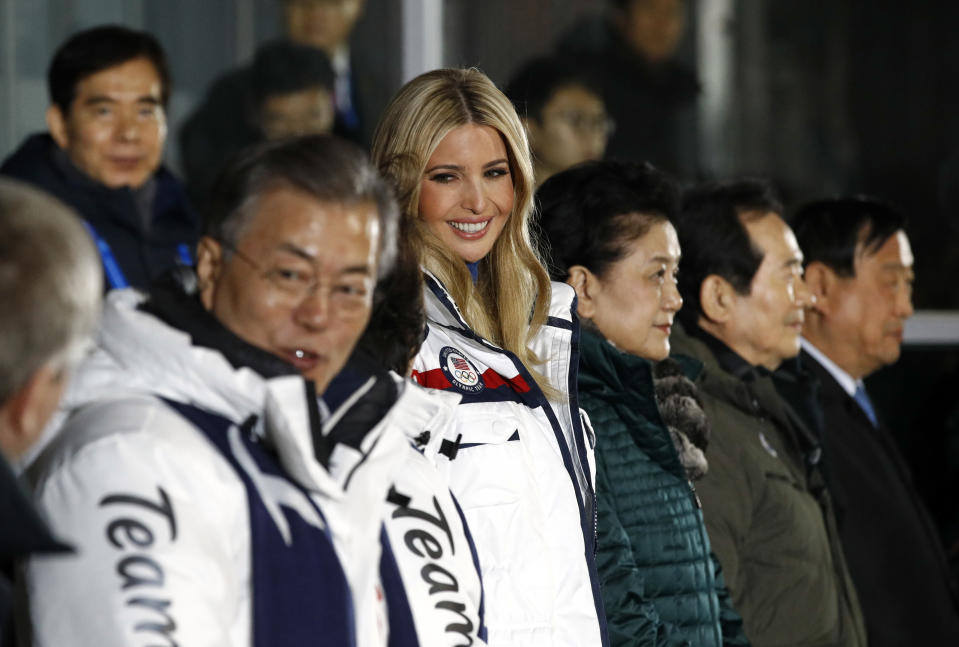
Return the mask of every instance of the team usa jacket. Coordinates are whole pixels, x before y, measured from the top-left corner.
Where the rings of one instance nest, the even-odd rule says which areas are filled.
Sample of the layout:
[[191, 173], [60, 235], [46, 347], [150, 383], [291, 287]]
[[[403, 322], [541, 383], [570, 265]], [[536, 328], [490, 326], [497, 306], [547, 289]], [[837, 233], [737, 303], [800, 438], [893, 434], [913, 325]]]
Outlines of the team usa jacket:
[[423, 388], [355, 357], [327, 389], [323, 399], [336, 410], [324, 423], [324, 432], [335, 444], [331, 470], [350, 479], [349, 471], [356, 463], [353, 438], [362, 438], [384, 417], [400, 427], [407, 441], [398, 453], [402, 459], [387, 497], [387, 505], [383, 522], [383, 554], [380, 566], [380, 578], [388, 612], [389, 647], [453, 647], [461, 645], [484, 646], [486, 634], [483, 616], [483, 590], [475, 548], [461, 509], [449, 489], [449, 468], [458, 453], [454, 425], [459, 395]]
[[[24, 571], [34, 643], [40, 645], [90, 644], [103, 647], [136, 645], [245, 646], [324, 645], [358, 647], [386, 645], [388, 626], [380, 579], [382, 520], [388, 513], [387, 490], [408, 446], [401, 415], [385, 417], [346, 451], [321, 434], [316, 393], [293, 367], [229, 334], [193, 297], [171, 289], [154, 291], [148, 302], [134, 290], [114, 291], [108, 297], [97, 348], [79, 370], [66, 397], [62, 430], [28, 470], [40, 501], [58, 535], [76, 547], [75, 556], [32, 558]], [[395, 406], [401, 413], [408, 391], [401, 390]]]
[[544, 362], [539, 368], [562, 393], [562, 400], [548, 401], [518, 358], [473, 333], [439, 281], [427, 274], [424, 298], [428, 322], [426, 338], [414, 363], [413, 377], [422, 385], [456, 393], [462, 398], [456, 413], [455, 430], [460, 440], [455, 460], [448, 465], [451, 488], [463, 510], [477, 550], [485, 592], [485, 620], [491, 647], [588, 647], [608, 644], [595, 564], [595, 507], [591, 432], [583, 424], [575, 396], [578, 336], [573, 289], [554, 282], [549, 318], [531, 347]]
[[[407, 387], [416, 392], [420, 405], [409, 410], [411, 415], [423, 422], [420, 433], [410, 441], [390, 494], [385, 526], [415, 624], [416, 644], [427, 647], [483, 646], [486, 638], [483, 589], [476, 549], [462, 510], [449, 489], [449, 472], [458, 452], [455, 440], [443, 435], [443, 429], [452, 429], [457, 398], [445, 403], [439, 398], [448, 394], [428, 391], [412, 384]], [[403, 626], [390, 615], [391, 637], [398, 634]]]

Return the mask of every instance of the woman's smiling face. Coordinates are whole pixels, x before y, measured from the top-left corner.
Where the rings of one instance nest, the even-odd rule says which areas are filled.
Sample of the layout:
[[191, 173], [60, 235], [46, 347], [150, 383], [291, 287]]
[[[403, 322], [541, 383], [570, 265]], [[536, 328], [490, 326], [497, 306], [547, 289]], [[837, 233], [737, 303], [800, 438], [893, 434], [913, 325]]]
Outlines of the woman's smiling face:
[[490, 126], [468, 124], [454, 129], [445, 136], [427, 162], [421, 184], [419, 203], [419, 215], [438, 238], [466, 262], [476, 262], [488, 254], [501, 233], [512, 210], [514, 199], [513, 185], [505, 143], [499, 132]]

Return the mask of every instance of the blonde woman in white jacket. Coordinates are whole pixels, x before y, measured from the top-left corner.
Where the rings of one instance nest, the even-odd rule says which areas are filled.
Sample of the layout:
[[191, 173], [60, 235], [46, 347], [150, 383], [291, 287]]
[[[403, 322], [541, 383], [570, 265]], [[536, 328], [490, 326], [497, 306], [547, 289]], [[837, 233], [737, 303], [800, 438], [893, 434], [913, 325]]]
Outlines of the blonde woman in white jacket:
[[524, 130], [509, 100], [478, 70], [439, 70], [419, 76], [399, 91], [385, 111], [374, 140], [373, 160], [393, 183], [425, 275], [426, 337], [414, 361], [413, 376], [422, 385], [458, 393], [462, 397], [455, 420], [460, 439], [457, 459], [450, 464], [450, 486], [462, 506], [476, 544], [485, 590], [488, 641], [491, 646], [596, 646], [608, 644], [594, 563], [595, 521], [590, 434], [581, 420], [574, 393], [577, 326], [570, 287], [551, 283], [534, 250], [529, 232], [533, 185], [529, 149]]

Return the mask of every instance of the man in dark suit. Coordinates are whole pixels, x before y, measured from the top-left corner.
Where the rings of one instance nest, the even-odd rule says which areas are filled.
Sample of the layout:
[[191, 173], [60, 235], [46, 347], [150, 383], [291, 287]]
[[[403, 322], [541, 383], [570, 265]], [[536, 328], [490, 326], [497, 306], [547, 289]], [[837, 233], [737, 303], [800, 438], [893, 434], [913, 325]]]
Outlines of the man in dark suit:
[[[841, 541], [859, 596], [872, 646], [959, 644], [959, 601], [937, 533], [915, 489], [907, 467], [889, 431], [883, 427], [862, 380], [875, 371], [898, 360], [905, 322], [912, 314], [913, 258], [901, 213], [873, 199], [851, 198], [810, 203], [797, 211], [792, 224], [805, 259], [805, 280], [816, 299], [806, 316], [799, 365], [791, 366], [792, 374], [779, 375], [780, 392], [790, 400], [790, 381], [805, 370], [817, 377], [821, 385], [814, 406], [823, 434], [823, 456], [828, 486], [835, 501]], [[792, 400], [797, 412], [809, 403]]]

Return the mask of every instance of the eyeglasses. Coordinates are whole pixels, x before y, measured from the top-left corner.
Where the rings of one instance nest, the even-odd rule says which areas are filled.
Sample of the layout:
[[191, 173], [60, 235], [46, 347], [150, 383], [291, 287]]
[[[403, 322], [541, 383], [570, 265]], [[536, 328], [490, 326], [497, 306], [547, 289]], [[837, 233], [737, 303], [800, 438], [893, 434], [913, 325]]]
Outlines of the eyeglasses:
[[611, 135], [615, 130], [615, 121], [606, 114], [590, 114], [573, 110], [565, 110], [553, 113], [556, 118], [564, 122], [577, 132], [583, 134], [588, 134], [599, 133], [607, 137]]
[[291, 262], [277, 262], [274, 266], [264, 267], [234, 245], [221, 241], [221, 245], [253, 268], [259, 273], [259, 277], [269, 283], [274, 294], [280, 304], [289, 307], [297, 307], [315, 294], [320, 294], [328, 305], [331, 311], [345, 318], [361, 316], [370, 308], [373, 289], [373, 279], [368, 275], [357, 272], [349, 273], [345, 276], [333, 281], [325, 281], [321, 279], [320, 272], [305, 259]]

